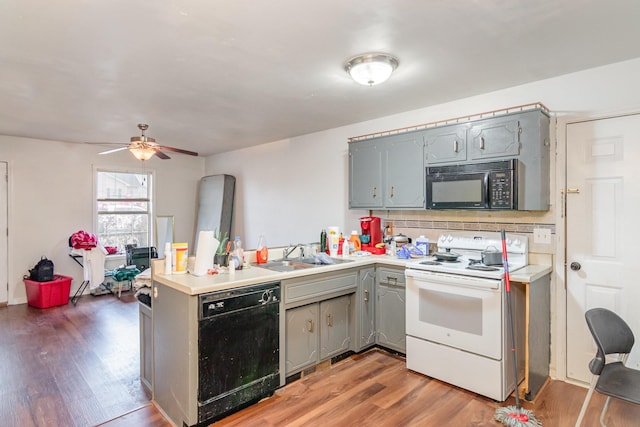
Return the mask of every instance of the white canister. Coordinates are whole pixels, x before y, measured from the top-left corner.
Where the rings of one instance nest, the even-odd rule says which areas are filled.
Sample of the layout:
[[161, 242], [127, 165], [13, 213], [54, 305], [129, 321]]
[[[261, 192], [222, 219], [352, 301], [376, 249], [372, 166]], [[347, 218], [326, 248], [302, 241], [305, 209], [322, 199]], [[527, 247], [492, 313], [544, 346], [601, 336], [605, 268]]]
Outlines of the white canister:
[[429, 254], [429, 240], [423, 234], [416, 239], [416, 248], [418, 249], [422, 252], [423, 256], [428, 256]]

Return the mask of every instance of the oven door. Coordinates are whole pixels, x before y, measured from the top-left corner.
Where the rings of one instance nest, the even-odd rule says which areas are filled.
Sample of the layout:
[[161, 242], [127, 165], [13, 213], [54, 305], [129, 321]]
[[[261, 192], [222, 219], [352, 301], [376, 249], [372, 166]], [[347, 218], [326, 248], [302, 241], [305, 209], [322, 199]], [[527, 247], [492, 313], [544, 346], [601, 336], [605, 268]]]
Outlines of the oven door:
[[426, 207], [429, 209], [490, 209], [490, 203], [488, 195], [488, 182], [489, 174], [486, 172], [460, 173], [441, 173], [437, 172], [437, 168], [427, 168], [426, 185], [426, 198], [427, 202]]
[[406, 276], [406, 329], [407, 335], [498, 360], [502, 359], [502, 341], [503, 337], [502, 322], [502, 281], [498, 279], [489, 279], [408, 269], [404, 272]]

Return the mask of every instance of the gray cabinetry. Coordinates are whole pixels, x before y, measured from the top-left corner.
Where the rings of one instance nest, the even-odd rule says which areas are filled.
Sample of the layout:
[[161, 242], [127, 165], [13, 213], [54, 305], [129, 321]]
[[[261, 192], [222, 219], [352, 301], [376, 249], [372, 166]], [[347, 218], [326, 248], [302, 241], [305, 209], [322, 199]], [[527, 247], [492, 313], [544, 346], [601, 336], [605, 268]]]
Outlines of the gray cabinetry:
[[411, 132], [389, 137], [384, 147], [385, 184], [384, 191], [384, 207], [389, 209], [398, 208], [423, 208], [425, 204], [425, 174], [423, 156], [424, 149], [423, 132]]
[[152, 390], [152, 378], [153, 366], [152, 368], [153, 355], [152, 342], [153, 342], [152, 319], [152, 312], [150, 307], [143, 303], [139, 302], [139, 317], [140, 339], [140, 378], [142, 383], [150, 390]]
[[399, 269], [384, 267], [377, 268], [377, 287], [376, 291], [377, 301], [376, 313], [377, 343], [382, 346], [402, 353], [406, 353], [405, 284], [404, 269]]
[[521, 119], [521, 115], [509, 116], [481, 120], [473, 124], [468, 130], [469, 152], [469, 159], [474, 160], [508, 158], [517, 157], [520, 153]]
[[430, 129], [426, 131], [424, 136], [425, 142], [425, 163], [431, 165], [447, 163], [460, 163], [467, 160], [467, 130], [468, 126], [463, 124], [457, 124], [440, 127]]
[[356, 325], [356, 344], [355, 342], [356, 351], [360, 351], [375, 344], [376, 335], [375, 312], [375, 287], [376, 281], [375, 268], [369, 268], [360, 269], [358, 281], [358, 289], [356, 295], [356, 310], [357, 314]]
[[349, 271], [319, 274], [282, 281], [284, 293], [285, 317], [285, 374], [290, 375], [330, 358], [350, 350], [354, 347], [354, 312], [352, 303], [358, 288], [358, 271], [354, 269]]
[[320, 360], [324, 360], [343, 353], [349, 350], [351, 342], [350, 311], [350, 296], [344, 296], [320, 302]]
[[383, 152], [380, 146], [382, 142], [378, 139], [349, 144], [349, 204], [351, 208], [377, 208], [383, 206], [382, 187], [382, 154]]
[[368, 140], [351, 142], [349, 146], [349, 208], [386, 208], [390, 209], [423, 208], [425, 203], [424, 190], [424, 147], [423, 130], [388, 136], [380, 137]]
[[298, 371], [317, 362], [318, 358], [318, 304], [315, 303], [291, 309], [286, 311], [286, 352], [285, 361], [287, 374]]

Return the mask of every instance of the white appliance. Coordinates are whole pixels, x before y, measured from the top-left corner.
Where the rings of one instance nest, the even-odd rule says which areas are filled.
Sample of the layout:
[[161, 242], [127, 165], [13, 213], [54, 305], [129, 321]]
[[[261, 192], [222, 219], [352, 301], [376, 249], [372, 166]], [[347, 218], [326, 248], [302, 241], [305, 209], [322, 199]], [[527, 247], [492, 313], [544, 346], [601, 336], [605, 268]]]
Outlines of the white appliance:
[[[406, 354], [407, 368], [412, 370], [499, 401], [504, 401], [515, 388], [508, 330], [506, 306], [506, 293], [504, 289], [504, 272], [502, 266], [487, 266], [482, 264], [481, 252], [489, 248], [501, 249], [500, 233], [463, 233], [442, 235], [438, 240], [438, 252], [448, 252], [461, 255], [453, 262], [439, 261], [432, 257], [421, 259], [408, 263], [405, 271], [406, 281], [406, 317], [407, 345]], [[516, 353], [520, 370], [519, 379], [524, 376], [524, 288], [512, 286], [510, 295], [513, 299], [513, 312], [516, 325]], [[507, 234], [507, 250], [510, 273], [528, 265], [528, 242], [526, 236]]]

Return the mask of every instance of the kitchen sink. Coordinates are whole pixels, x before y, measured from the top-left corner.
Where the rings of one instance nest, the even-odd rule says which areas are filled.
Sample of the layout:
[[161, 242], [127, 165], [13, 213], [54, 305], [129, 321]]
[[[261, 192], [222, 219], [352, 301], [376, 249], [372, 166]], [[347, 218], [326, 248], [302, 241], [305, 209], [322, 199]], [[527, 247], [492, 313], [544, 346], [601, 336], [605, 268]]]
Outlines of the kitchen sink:
[[252, 264], [257, 267], [269, 269], [274, 271], [285, 272], [318, 267], [326, 266], [348, 262], [352, 262], [354, 260], [335, 258], [331, 258], [334, 262], [334, 264], [325, 264], [321, 263], [314, 258], [293, 258], [293, 259], [269, 261], [269, 262], [261, 264]]
[[[324, 264], [320, 262], [315, 258], [301, 258], [295, 259], [295, 262], [298, 262], [311, 265], [314, 266], [319, 266], [334, 265], [332, 264]], [[334, 263], [335, 264], [339, 264], [347, 262], [352, 262], [353, 260], [341, 258], [330, 258]]]
[[255, 266], [281, 272], [286, 272], [298, 270], [303, 269], [312, 268], [313, 265], [292, 260], [278, 260], [276, 261], [270, 261], [266, 263], [260, 264], [254, 264]]

